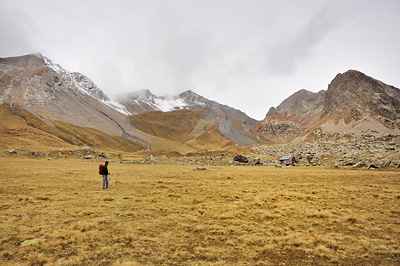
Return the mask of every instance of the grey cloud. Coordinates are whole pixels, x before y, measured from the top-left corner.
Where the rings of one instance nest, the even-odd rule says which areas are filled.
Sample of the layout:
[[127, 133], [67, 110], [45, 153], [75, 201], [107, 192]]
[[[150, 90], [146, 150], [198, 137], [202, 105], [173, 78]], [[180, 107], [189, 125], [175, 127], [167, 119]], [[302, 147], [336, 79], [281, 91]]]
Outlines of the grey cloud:
[[[305, 25], [301, 26], [294, 31], [286, 30], [278, 40], [273, 43], [270, 47], [267, 47], [266, 56], [266, 62], [265, 66], [266, 74], [271, 75], [291, 75], [307, 60], [311, 59], [315, 49], [331, 31], [338, 28], [339, 22], [335, 16], [336, 12], [334, 7], [330, 5], [324, 5]], [[297, 20], [291, 21], [292, 25], [296, 25]]]
[[163, 85], [173, 91], [180, 91], [189, 89], [192, 86], [193, 76], [199, 69], [205, 66], [209, 57], [209, 37], [204, 27], [195, 25], [192, 11], [175, 4], [169, 4], [169, 2], [165, 2], [157, 8], [153, 18], [152, 16], [146, 25], [147, 31], [146, 42], [148, 45], [145, 50], [147, 62], [144, 62], [147, 67], [154, 70], [159, 76], [155, 78], [159, 78], [163, 79]]
[[400, 83], [398, 72], [399, 51], [397, 45], [399, 38], [400, 17], [397, 13], [400, 2], [395, 0], [376, 1], [364, 0], [333, 1], [329, 0], [278, 1], [270, 0], [201, 0], [145, 0], [120, 0], [116, 1], [102, 0], [55, 0], [0, 0], [0, 57], [14, 56], [36, 52], [40, 52], [68, 70], [80, 72], [92, 79], [104, 92], [110, 95], [146, 88], [159, 95], [173, 95], [189, 88], [206, 97], [241, 109], [253, 117], [262, 119], [270, 106], [276, 106], [286, 97], [303, 88], [315, 91], [326, 88], [332, 78], [338, 73], [353, 68], [398, 87]]
[[27, 13], [19, 11], [12, 11], [0, 8], [0, 34], [1, 38], [0, 45], [0, 56], [18, 56], [22, 54], [26, 54], [30, 53], [37, 48], [36, 44], [32, 40], [32, 36], [37, 30], [36, 26], [31, 17]]

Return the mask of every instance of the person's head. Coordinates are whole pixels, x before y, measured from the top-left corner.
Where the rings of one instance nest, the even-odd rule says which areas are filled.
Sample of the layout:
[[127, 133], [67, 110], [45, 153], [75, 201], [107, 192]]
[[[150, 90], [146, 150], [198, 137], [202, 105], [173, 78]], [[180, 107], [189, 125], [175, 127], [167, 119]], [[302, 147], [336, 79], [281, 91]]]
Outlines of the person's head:
[[107, 161], [106, 160], [105, 165], [108, 165], [110, 163]]

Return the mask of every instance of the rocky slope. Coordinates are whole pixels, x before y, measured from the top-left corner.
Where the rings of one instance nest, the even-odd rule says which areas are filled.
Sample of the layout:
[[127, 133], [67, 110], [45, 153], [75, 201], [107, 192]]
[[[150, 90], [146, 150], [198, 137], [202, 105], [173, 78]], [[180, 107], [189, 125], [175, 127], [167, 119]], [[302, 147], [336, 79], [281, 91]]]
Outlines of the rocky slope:
[[267, 142], [271, 144], [276, 143], [283, 143], [288, 142], [292, 140], [297, 137], [306, 130], [306, 128], [295, 122], [283, 119], [278, 119], [278, 113], [275, 107], [271, 107], [264, 120], [259, 123], [255, 128], [255, 130], [260, 138]]
[[279, 165], [278, 158], [285, 155], [294, 155], [298, 161], [297, 165], [308, 166], [340, 167], [368, 168], [372, 165], [377, 168], [390, 167], [400, 168], [400, 135], [389, 135], [381, 137], [377, 137], [367, 134], [362, 134], [357, 142], [316, 141], [310, 142], [301, 142], [264, 146], [260, 146], [254, 149], [254, 152], [260, 155], [267, 156], [274, 158], [265, 162], [265, 165]]

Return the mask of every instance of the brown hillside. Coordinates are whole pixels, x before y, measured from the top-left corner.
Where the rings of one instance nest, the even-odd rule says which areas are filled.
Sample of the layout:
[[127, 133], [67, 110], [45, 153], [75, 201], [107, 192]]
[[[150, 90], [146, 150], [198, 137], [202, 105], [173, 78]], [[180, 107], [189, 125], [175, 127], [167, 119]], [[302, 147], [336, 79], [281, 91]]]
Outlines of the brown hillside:
[[155, 111], [142, 113], [130, 116], [130, 122], [138, 129], [149, 134], [159, 137], [184, 143], [194, 138], [194, 130], [201, 119], [203, 119], [207, 111], [207, 107], [197, 111], [187, 110], [179, 110], [168, 112]]
[[39, 125], [38, 119], [28, 112], [18, 108], [12, 108], [7, 105], [0, 105], [0, 149], [12, 149], [18, 147], [30, 147], [36, 149], [41, 147], [54, 148], [52, 147], [68, 148], [73, 146], [72, 142], [65, 141], [53, 134], [45, 131], [51, 131], [52, 128], [42, 121], [42, 129], [38, 129]]
[[[220, 121], [209, 112], [209, 107], [204, 108], [196, 111], [192, 110], [177, 110], [169, 112], [165, 112], [155, 111], [142, 113], [130, 116], [130, 121], [133, 126], [142, 131], [157, 137], [165, 141], [159, 142], [151, 141], [152, 150], [160, 150], [173, 151], [166, 148], [167, 141], [170, 147], [173, 143], [177, 144], [174, 151], [177, 151], [182, 154], [197, 154], [213, 152], [227, 152], [240, 153], [249, 152], [249, 149], [238, 145], [223, 135], [220, 130]], [[185, 149], [182, 149], [178, 144], [184, 145]]]
[[29, 147], [30, 149], [45, 150], [56, 148], [70, 148], [76, 146], [88, 145], [94, 147], [105, 149], [109, 149], [134, 152], [143, 149], [143, 147], [132, 141], [121, 137], [107, 134], [95, 129], [76, 126], [65, 122], [49, 120], [45, 121], [25, 110], [21, 108], [13, 107], [4, 104], [0, 106], [0, 149], [10, 149], [18, 147]]
[[248, 146], [236, 145], [233, 141], [226, 138], [222, 135], [217, 126], [203, 132], [187, 143], [188, 144], [203, 152], [205, 155], [210, 154], [217, 154], [221, 152], [236, 154], [251, 154], [252, 152]]

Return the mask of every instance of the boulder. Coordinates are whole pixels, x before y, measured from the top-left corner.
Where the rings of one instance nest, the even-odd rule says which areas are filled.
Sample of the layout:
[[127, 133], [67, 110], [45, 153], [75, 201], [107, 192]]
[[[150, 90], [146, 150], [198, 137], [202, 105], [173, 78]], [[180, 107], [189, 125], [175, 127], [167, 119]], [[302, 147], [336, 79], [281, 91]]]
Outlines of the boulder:
[[13, 150], [9, 150], [5, 151], [10, 155], [18, 153], [16, 151], [12, 149]]
[[242, 163], [248, 163], [249, 161], [247, 157], [242, 155], [237, 155], [234, 157], [234, 161]]
[[145, 158], [145, 161], [150, 162], [155, 162], [156, 161], [154, 156], [151, 154]]
[[103, 152], [100, 152], [98, 155], [98, 157], [106, 159], [110, 159], [110, 156], [107, 154]]
[[29, 157], [32, 158], [37, 157], [35, 156], [39, 156], [39, 153], [35, 151], [33, 151], [29, 153]]
[[257, 156], [251, 156], [249, 157], [248, 158], [248, 163], [251, 165], [263, 165], [264, 163], [264, 162], [261, 157]]

